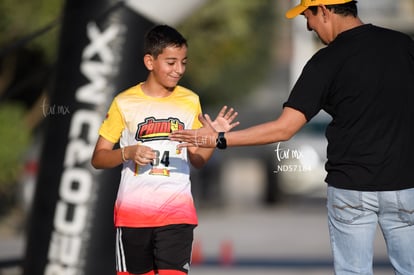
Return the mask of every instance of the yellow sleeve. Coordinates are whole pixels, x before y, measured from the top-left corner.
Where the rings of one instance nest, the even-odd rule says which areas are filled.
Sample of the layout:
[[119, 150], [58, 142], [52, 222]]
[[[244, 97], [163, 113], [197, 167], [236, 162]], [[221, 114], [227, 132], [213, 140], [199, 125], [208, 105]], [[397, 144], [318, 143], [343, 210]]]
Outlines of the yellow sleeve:
[[123, 118], [122, 114], [119, 109], [118, 105], [115, 98], [112, 103], [109, 109], [105, 119], [101, 126], [99, 131], [99, 135], [111, 142], [116, 143], [118, 142], [122, 134], [122, 132], [125, 127], [124, 119]]
[[192, 127], [192, 129], [198, 129], [202, 127], [202, 125], [198, 117], [200, 113], [201, 115], [202, 113], [201, 106], [199, 102], [198, 101], [197, 108], [197, 109], [194, 120]]

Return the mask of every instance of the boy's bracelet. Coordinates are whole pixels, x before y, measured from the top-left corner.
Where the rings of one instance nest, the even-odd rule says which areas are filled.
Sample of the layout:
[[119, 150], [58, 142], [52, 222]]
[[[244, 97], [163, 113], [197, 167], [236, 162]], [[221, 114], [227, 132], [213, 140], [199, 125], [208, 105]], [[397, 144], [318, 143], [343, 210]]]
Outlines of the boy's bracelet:
[[124, 162], [128, 161], [125, 159], [125, 152], [124, 154], [125, 147], [122, 147], [121, 149], [121, 153], [122, 161]]

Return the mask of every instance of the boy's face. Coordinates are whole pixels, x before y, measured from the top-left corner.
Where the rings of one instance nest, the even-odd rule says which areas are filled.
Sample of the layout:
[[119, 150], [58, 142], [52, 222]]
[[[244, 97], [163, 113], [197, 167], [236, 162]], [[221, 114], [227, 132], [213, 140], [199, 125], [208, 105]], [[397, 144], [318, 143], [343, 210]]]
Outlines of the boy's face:
[[150, 56], [150, 62], [146, 63], [147, 67], [150, 71], [156, 81], [165, 88], [172, 89], [177, 85], [179, 81], [182, 77], [186, 69], [187, 57], [187, 48], [184, 44], [182, 47], [178, 47], [172, 46], [166, 47], [160, 55], [156, 58]]

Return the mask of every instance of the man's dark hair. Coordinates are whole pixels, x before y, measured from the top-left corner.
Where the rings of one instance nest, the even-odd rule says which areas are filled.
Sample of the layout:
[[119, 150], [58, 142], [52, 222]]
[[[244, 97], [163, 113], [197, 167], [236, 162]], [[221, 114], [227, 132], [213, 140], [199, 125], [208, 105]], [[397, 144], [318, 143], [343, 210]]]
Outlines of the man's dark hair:
[[163, 50], [167, 47], [171, 46], [178, 47], [187, 46], [187, 42], [185, 38], [175, 29], [167, 25], [157, 25], [147, 32], [144, 42], [144, 54], [149, 54], [157, 58], [159, 54], [161, 54]]
[[[356, 17], [358, 16], [357, 1], [352, 1], [347, 3], [341, 4], [330, 5], [326, 5], [326, 8], [333, 11], [335, 14], [339, 14], [345, 16], [351, 16]], [[311, 14], [316, 15], [318, 11], [318, 6], [312, 6], [308, 9], [313, 13]]]

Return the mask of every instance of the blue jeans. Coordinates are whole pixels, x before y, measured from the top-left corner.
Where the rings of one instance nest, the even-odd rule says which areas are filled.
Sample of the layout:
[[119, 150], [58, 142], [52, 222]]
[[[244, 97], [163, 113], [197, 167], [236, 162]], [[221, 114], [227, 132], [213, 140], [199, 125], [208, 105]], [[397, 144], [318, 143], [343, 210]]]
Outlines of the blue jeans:
[[372, 192], [365, 192], [340, 189], [329, 186], [327, 197], [328, 219], [332, 251], [334, 259], [335, 274], [340, 275], [356, 274], [361, 275], [373, 275], [373, 245], [378, 223], [382, 231], [387, 248], [388, 256], [396, 274], [401, 275], [414, 275], [414, 188], [396, 191]]

